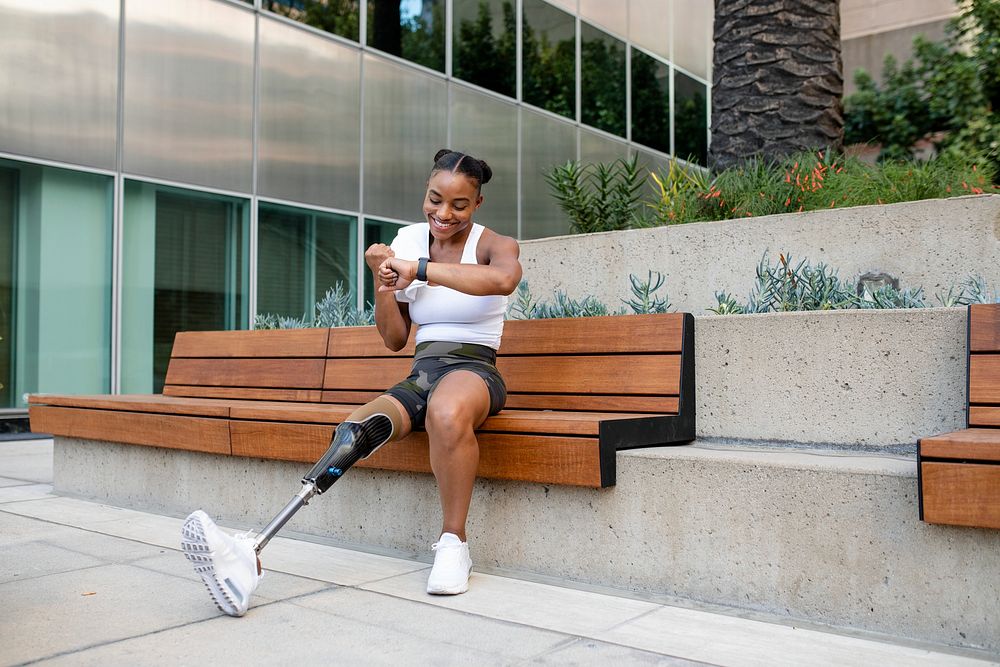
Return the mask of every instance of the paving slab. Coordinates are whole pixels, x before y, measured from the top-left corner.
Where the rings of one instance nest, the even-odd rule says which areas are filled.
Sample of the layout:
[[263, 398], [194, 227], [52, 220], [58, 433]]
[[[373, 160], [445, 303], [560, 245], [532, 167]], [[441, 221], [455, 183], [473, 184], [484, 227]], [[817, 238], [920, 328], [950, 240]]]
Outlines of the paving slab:
[[441, 638], [423, 639], [392, 627], [374, 618], [365, 623], [283, 602], [252, 608], [241, 620], [224, 617], [184, 625], [67, 655], [44, 664], [57, 665], [81, 665], [133, 667], [137, 665], [174, 667], [179, 664], [313, 664], [384, 665], [394, 667], [401, 665], [510, 665], [511, 661], [476, 649], [449, 643]]
[[53, 497], [51, 484], [43, 483], [32, 483], [20, 482], [15, 485], [4, 486], [0, 485], [0, 504], [28, 500], [35, 500], [48, 497]]
[[40, 440], [8, 441], [0, 441], [0, 458], [3, 462], [0, 473], [3, 477], [32, 482], [52, 482], [52, 455], [53, 443], [52, 439]]
[[206, 605], [206, 592], [195, 587], [176, 585], [176, 578], [123, 564], [112, 564], [0, 584], [0, 597], [4, 602], [5, 613], [0, 616], [0, 635], [6, 639], [0, 643], [0, 663], [13, 664], [56, 655], [218, 616], [215, 606]]
[[520, 624], [498, 621], [483, 616], [464, 613], [357, 589], [342, 588], [337, 590], [304, 597], [294, 600], [293, 604], [324, 612], [340, 618], [366, 623], [375, 618], [380, 623], [413, 637], [429, 641], [438, 640], [452, 645], [481, 651], [512, 662], [541, 655], [566, 643], [566, 635]]
[[746, 619], [727, 617], [696, 610], [665, 606], [652, 613], [625, 623], [611, 630], [597, 633], [598, 638], [659, 653], [671, 653], [710, 663], [751, 667], [797, 667], [807, 664], [813, 667], [870, 664], [890, 664], [895, 667], [920, 666], [981, 666], [989, 663], [976, 659], [938, 653], [924, 649]]
[[658, 609], [660, 605], [654, 603], [513, 579], [473, 572], [469, 592], [458, 596], [428, 596], [425, 592], [426, 572], [417, 572], [361, 586], [362, 588], [428, 604], [575, 635], [590, 636]]
[[575, 639], [566, 645], [534, 659], [529, 664], [546, 665], [621, 665], [659, 667], [690, 667], [707, 664], [666, 655], [644, 651], [624, 646], [607, 643], [591, 639]]

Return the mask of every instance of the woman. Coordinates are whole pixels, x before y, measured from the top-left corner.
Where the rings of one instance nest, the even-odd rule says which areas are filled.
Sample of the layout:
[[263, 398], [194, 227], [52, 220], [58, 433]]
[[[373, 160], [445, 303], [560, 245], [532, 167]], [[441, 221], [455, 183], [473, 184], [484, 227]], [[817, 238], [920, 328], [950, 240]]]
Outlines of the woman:
[[336, 430], [330, 448], [303, 479], [303, 490], [256, 536], [231, 536], [220, 530], [201, 509], [189, 515], [182, 529], [182, 549], [202, 578], [218, 607], [229, 615], [242, 616], [262, 574], [257, 555], [270, 539], [313, 495], [323, 493], [358, 460], [418, 427], [427, 429], [431, 466], [438, 483], [443, 516], [440, 538], [433, 546], [435, 561], [427, 582], [428, 594], [456, 594], [466, 592], [472, 566], [466, 536], [466, 524], [479, 457], [474, 429], [504, 406], [506, 387], [494, 363], [500, 343], [508, 294], [512, 293], [521, 279], [518, 242], [473, 223], [473, 215], [483, 203], [481, 189], [493, 176], [487, 163], [456, 151], [442, 150], [436, 154], [423, 205], [426, 222], [403, 227], [391, 247], [375, 243], [364, 254], [377, 286], [375, 310], [376, 326], [387, 348], [398, 351], [407, 344], [412, 324], [418, 324], [414, 361], [410, 376], [374, 400], [352, 412]]
[[466, 524], [478, 462], [478, 446], [474, 431], [487, 417], [502, 410], [507, 390], [495, 365], [496, 351], [500, 343], [508, 295], [516, 289], [521, 277], [518, 242], [473, 222], [473, 215], [483, 203], [481, 189], [493, 176], [487, 163], [456, 151], [442, 150], [436, 154], [423, 205], [425, 221], [402, 229], [391, 247], [376, 243], [364, 255], [378, 285], [375, 308], [376, 326], [388, 349], [399, 350], [407, 343], [412, 323], [418, 325], [413, 369], [409, 378], [389, 389], [382, 399], [395, 407], [400, 422], [391, 439], [401, 437], [414, 428], [425, 428], [429, 437], [431, 466], [438, 483], [443, 519], [440, 540], [433, 546], [436, 560], [428, 581], [428, 594], [453, 594], [466, 592], [471, 563], [466, 538]]

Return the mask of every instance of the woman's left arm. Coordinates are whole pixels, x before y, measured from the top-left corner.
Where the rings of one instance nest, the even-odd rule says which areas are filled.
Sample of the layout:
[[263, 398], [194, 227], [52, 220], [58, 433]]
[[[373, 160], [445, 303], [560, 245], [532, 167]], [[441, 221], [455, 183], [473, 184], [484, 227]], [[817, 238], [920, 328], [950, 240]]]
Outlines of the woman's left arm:
[[[461, 264], [429, 262], [427, 266], [426, 274], [428, 282], [449, 287], [458, 291], [475, 296], [496, 295], [508, 295], [514, 292], [522, 277], [522, 268], [519, 261], [519, 246], [515, 239], [497, 234], [491, 237], [486, 248], [487, 264]], [[379, 291], [395, 291], [405, 287], [415, 280], [418, 262], [393, 258], [386, 259], [379, 271], [380, 283]], [[390, 283], [394, 273], [396, 277], [394, 285]]]

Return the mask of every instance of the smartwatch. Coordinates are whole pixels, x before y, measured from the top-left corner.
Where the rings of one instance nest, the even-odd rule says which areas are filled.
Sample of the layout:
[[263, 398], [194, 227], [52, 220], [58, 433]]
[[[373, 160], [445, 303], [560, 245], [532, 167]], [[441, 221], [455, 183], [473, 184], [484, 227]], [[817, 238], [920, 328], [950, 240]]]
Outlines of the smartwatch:
[[427, 266], [430, 261], [429, 257], [422, 257], [418, 259], [418, 264], [416, 274], [416, 279], [420, 281], [426, 282], [427, 280], [426, 269], [427, 271]]

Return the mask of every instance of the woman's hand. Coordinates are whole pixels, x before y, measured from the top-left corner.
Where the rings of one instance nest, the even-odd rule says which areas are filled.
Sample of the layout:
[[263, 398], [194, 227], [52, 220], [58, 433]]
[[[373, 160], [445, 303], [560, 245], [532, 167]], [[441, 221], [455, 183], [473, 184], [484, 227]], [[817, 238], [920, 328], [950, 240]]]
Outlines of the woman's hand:
[[388, 245], [377, 243], [372, 245], [365, 251], [365, 261], [369, 268], [374, 274], [381, 266], [386, 260], [395, 256], [393, 251]]
[[379, 284], [378, 292], [392, 292], [404, 289], [412, 283], [416, 278], [418, 262], [405, 260], [391, 256], [383, 261], [378, 269], [377, 276]]

